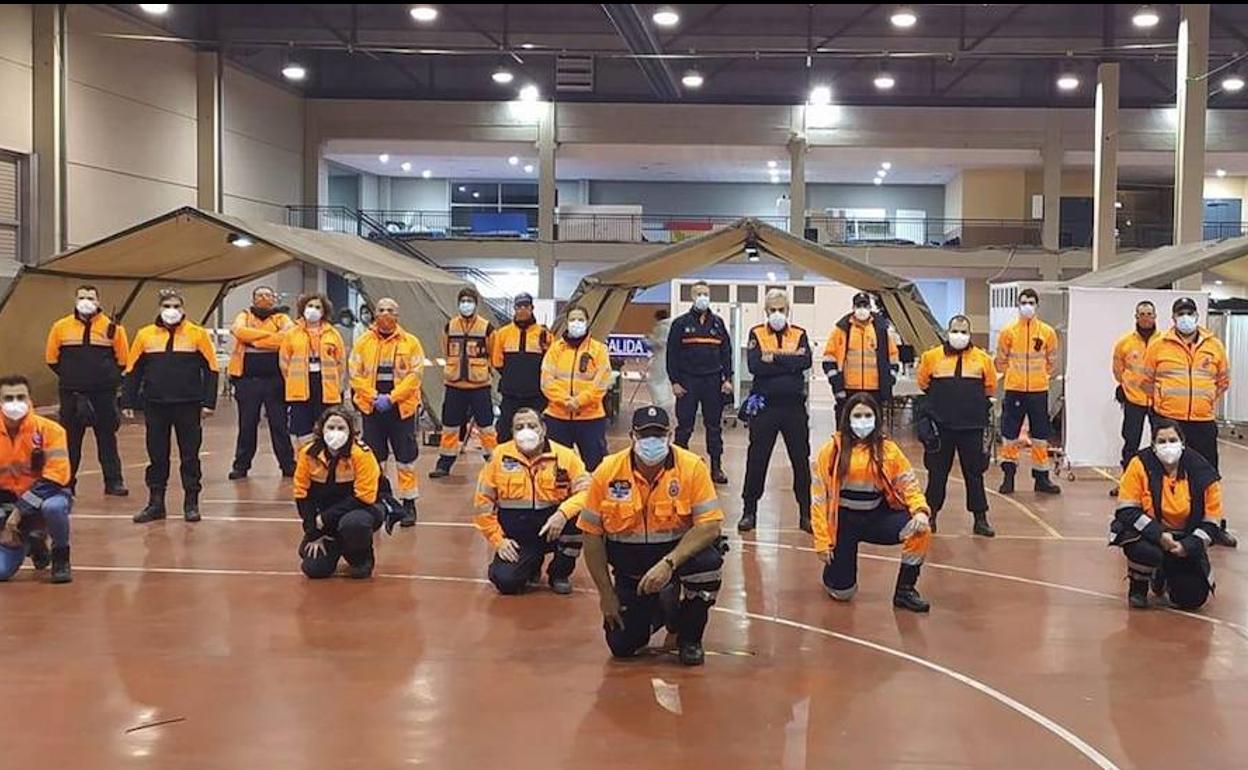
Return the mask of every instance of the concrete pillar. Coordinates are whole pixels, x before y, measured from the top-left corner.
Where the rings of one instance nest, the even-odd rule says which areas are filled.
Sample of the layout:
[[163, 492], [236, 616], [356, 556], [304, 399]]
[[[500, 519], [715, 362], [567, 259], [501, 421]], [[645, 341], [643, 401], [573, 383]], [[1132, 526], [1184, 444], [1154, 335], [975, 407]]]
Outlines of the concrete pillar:
[[1116, 211], [1118, 132], [1120, 65], [1115, 63], [1099, 64], [1095, 104], [1094, 195], [1094, 219], [1092, 257], [1092, 271], [1113, 261], [1116, 251]]
[[556, 143], [555, 105], [553, 101], [546, 104], [539, 120], [537, 148], [538, 154], [538, 204], [539, 208], [538, 227], [538, 237], [541, 242], [553, 243], [555, 236], [556, 177], [555, 155]]
[[392, 210], [392, 181], [390, 176], [378, 176], [378, 207], [383, 210]]
[[222, 60], [220, 54], [214, 51], [201, 51], [196, 53], [197, 105], [197, 204], [199, 208], [220, 213], [222, 205], [222, 110], [223, 105], [222, 82]]
[[589, 205], [591, 202], [591, 182], [587, 179], [578, 180], [577, 186], [578, 194], [576, 203], [582, 205]]
[[1042, 149], [1043, 169], [1043, 197], [1042, 245], [1046, 250], [1055, 251], [1060, 247], [1060, 217], [1062, 168], [1064, 155], [1059, 124], [1055, 117], [1050, 117], [1046, 129], [1044, 145]]
[[556, 262], [554, 254], [554, 243], [550, 241], [541, 241], [538, 245], [538, 256], [535, 260], [538, 272], [538, 299], [554, 299], [554, 287]]
[[64, 95], [65, 8], [64, 4], [33, 4], [32, 43], [33, 67], [32, 79], [34, 174], [37, 199], [34, 220], [34, 262], [39, 264], [67, 248], [65, 192], [65, 144]]
[[805, 215], [807, 207], [805, 163], [807, 150], [807, 140], [804, 134], [794, 134], [788, 145], [790, 161], [789, 220], [788, 229], [790, 234], [800, 237], [805, 236]]
[[1209, 4], [1181, 4], [1177, 47], [1177, 129], [1175, 158], [1174, 241], [1176, 245], [1201, 241], [1203, 226], [1203, 199], [1204, 161], [1208, 85], [1207, 81], [1210, 11]]

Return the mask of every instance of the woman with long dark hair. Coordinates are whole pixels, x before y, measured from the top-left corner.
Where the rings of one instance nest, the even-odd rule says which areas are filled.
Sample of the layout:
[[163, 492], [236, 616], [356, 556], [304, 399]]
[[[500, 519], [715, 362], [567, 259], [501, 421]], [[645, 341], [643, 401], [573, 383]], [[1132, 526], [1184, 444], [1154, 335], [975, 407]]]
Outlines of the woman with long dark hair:
[[858, 393], [847, 399], [838, 433], [821, 448], [812, 466], [812, 520], [815, 550], [824, 566], [823, 583], [831, 598], [848, 602], [857, 591], [857, 552], [860, 541], [882, 545], [902, 545], [901, 563], [893, 600], [894, 606], [916, 612], [928, 612], [929, 604], [915, 589], [921, 568], [930, 543], [930, 509], [909, 462], [898, 445], [883, 433], [880, 423], [881, 410], [877, 401], [868, 393]]
[[343, 396], [348, 386], [348, 347], [332, 322], [334, 309], [328, 298], [318, 293], [300, 296], [297, 305], [298, 317], [293, 328], [288, 330], [279, 351], [279, 366], [285, 381], [285, 397], [289, 410], [289, 429], [298, 447], [314, 438], [313, 428], [327, 407], [343, 403]]

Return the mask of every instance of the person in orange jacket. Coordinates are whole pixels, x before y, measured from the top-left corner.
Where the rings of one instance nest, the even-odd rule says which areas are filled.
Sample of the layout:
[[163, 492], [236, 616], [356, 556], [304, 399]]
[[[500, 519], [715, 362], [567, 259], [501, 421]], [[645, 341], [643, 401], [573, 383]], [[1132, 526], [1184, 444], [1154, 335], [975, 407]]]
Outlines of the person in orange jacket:
[[512, 440], [512, 418], [519, 409], [527, 407], [541, 412], [548, 404], [541, 390], [541, 367], [543, 358], [551, 343], [552, 336], [548, 329], [534, 318], [533, 297], [527, 293], [519, 293], [513, 299], [514, 314], [513, 321], [494, 332], [491, 350], [491, 365], [499, 374], [499, 389], [500, 399], [497, 426], [497, 439], [500, 443]]
[[[1123, 409], [1121, 467], [1124, 471], [1130, 461], [1140, 449], [1146, 419], [1150, 408], [1152, 395], [1144, 389], [1146, 374], [1144, 367], [1147, 348], [1156, 335], [1156, 311], [1153, 303], [1147, 300], [1138, 303], [1135, 309], [1135, 328], [1118, 339], [1113, 349], [1112, 370], [1116, 385], [1115, 399]], [[1116, 486], [1110, 496], [1115, 496], [1118, 490]]]
[[852, 298], [853, 312], [837, 322], [824, 349], [823, 368], [838, 404], [838, 416], [848, 397], [860, 392], [869, 393], [882, 404], [891, 398], [893, 384], [900, 369], [899, 349], [890, 332], [888, 320], [881, 313], [873, 313], [871, 296], [865, 292], [859, 292]]
[[573, 591], [570, 579], [583, 540], [575, 521], [583, 506], [590, 478], [583, 461], [573, 450], [547, 439], [545, 426], [536, 409], [522, 407], [513, 414], [513, 439], [500, 445], [480, 473], [474, 500], [476, 514], [474, 522], [495, 552], [487, 572], [489, 579], [501, 594], [518, 594], [539, 577], [546, 553], [555, 553], [547, 570], [549, 585], [556, 594], [569, 595]]
[[567, 327], [563, 335], [552, 343], [543, 360], [541, 378], [542, 391], [548, 402], [545, 412], [549, 433], [552, 439], [565, 446], [575, 446], [591, 473], [606, 455], [606, 414], [603, 403], [612, 375], [609, 356], [605, 344], [589, 336], [589, 313], [578, 305], [566, 310]]
[[812, 466], [812, 516], [814, 549], [824, 566], [822, 582], [831, 598], [845, 603], [856, 595], [858, 546], [861, 541], [882, 545], [902, 544], [901, 562], [893, 599], [894, 606], [920, 613], [929, 611], [930, 603], [921, 597], [916, 587], [922, 565], [930, 544], [930, 509], [910, 463], [896, 443], [882, 433], [880, 406], [870, 394], [860, 393], [847, 399], [838, 433], [821, 448]]
[[[29, 382], [23, 375], [0, 376], [0, 469], [0, 546], [0, 582], [12, 579], [28, 554], [36, 570], [42, 570], [51, 563], [50, 583], [72, 582], [70, 559], [70, 514], [73, 506], [72, 481], [66, 431], [56, 422], [34, 414]], [[53, 541], [50, 554], [47, 545], [48, 536]]]
[[416, 526], [416, 504], [419, 494], [416, 466], [419, 450], [417, 416], [421, 402], [421, 392], [425, 353], [419, 340], [399, 325], [399, 305], [393, 298], [382, 298], [376, 302], [373, 326], [356, 340], [350, 358], [350, 379], [354, 404], [363, 415], [363, 438], [383, 468], [393, 448], [397, 469], [397, 496], [404, 509], [402, 527]]
[[1019, 293], [1018, 304], [1019, 317], [1001, 331], [998, 338], [995, 362], [996, 370], [1005, 374], [1004, 391], [1001, 418], [1001, 431], [1004, 442], [1001, 466], [1004, 476], [998, 492], [1011, 495], [1015, 489], [1015, 480], [1021, 449], [1020, 439], [1023, 421], [1027, 420], [1031, 442], [1032, 471], [1035, 491], [1044, 494], [1061, 494], [1061, 488], [1050, 480], [1048, 443], [1052, 430], [1048, 407], [1050, 378], [1056, 373], [1059, 343], [1056, 330], [1036, 317], [1040, 298], [1033, 289], [1027, 288]]
[[443, 373], [445, 388], [442, 415], [443, 430], [437, 464], [429, 474], [429, 478], [442, 478], [449, 474], [460, 453], [462, 428], [471, 420], [477, 424], [484, 457], [487, 461], [498, 442], [491, 393], [491, 352], [494, 342], [494, 329], [492, 324], [478, 313], [480, 297], [475, 289], [466, 286], [458, 292], [458, 315], [449, 320], [444, 329], [441, 349], [445, 362]]
[[286, 333], [294, 326], [287, 314], [276, 311], [277, 295], [273, 288], [261, 285], [253, 289], [252, 306], [237, 315], [231, 328], [234, 345], [228, 369], [238, 410], [238, 432], [232, 469], [227, 476], [231, 481], [247, 478], [257, 449], [257, 435], [262, 407], [268, 424], [271, 443], [283, 477], [293, 477], [295, 460], [288, 434], [288, 424], [283, 382], [279, 361], [279, 352]]
[[286, 332], [279, 351], [279, 366], [285, 381], [285, 398], [289, 411], [289, 431], [299, 446], [313, 439], [315, 425], [326, 408], [342, 403], [347, 385], [348, 348], [339, 332], [332, 326], [333, 308], [328, 298], [320, 294], [307, 294], [299, 298], [297, 305], [299, 318], [291, 329]]
[[[1172, 307], [1174, 326], [1151, 342], [1145, 354], [1143, 390], [1151, 395], [1153, 414], [1176, 421], [1186, 438], [1186, 447], [1200, 454], [1217, 470], [1219, 466], [1218, 431], [1216, 420], [1217, 403], [1230, 387], [1230, 367], [1225, 347], [1209, 330], [1199, 325], [1199, 315], [1196, 303], [1192, 298], [1184, 297], [1175, 301]], [[1226, 521], [1223, 517], [1215, 539], [1216, 544], [1235, 547], [1237, 540], [1226, 528]]]
[[76, 479], [81, 457], [82, 441], [89, 426], [94, 432], [106, 495], [123, 497], [127, 495], [117, 443], [117, 434], [120, 424], [116, 395], [127, 363], [129, 345], [125, 328], [101, 312], [99, 291], [95, 286], [83, 284], [76, 289], [74, 312], [54, 323], [48, 334], [44, 360], [58, 377], [60, 420], [68, 435], [71, 475]]

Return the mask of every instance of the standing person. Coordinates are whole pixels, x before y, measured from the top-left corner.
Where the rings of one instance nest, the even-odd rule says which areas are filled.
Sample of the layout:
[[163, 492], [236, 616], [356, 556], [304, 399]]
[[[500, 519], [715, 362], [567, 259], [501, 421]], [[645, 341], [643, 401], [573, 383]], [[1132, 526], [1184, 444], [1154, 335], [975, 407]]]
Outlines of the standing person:
[[[1144, 361], [1144, 391], [1151, 394], [1153, 415], [1177, 422], [1186, 438], [1186, 447], [1200, 454], [1217, 470], [1219, 462], [1216, 416], [1217, 403], [1230, 387], [1230, 367], [1224, 346], [1209, 330], [1200, 326], [1197, 305], [1192, 298], [1184, 297], [1175, 301], [1172, 307], [1174, 326], [1149, 344]], [[1237, 540], [1226, 528], [1226, 522], [1223, 517], [1214, 540], [1216, 544], [1235, 547]]]
[[[66, 430], [55, 422], [34, 414], [29, 382], [23, 375], [0, 376], [0, 463], [5, 469], [0, 478], [0, 583], [12, 579], [28, 554], [36, 570], [52, 566], [49, 582], [58, 584], [72, 582], [70, 559], [70, 518], [73, 502]], [[52, 542], [50, 554], [47, 545], [49, 535]]]
[[541, 387], [541, 368], [543, 358], [551, 343], [551, 334], [545, 326], [537, 322], [534, 316], [532, 295], [521, 292], [513, 300], [514, 320], [494, 333], [491, 351], [491, 365], [500, 373], [499, 390], [501, 396], [497, 429], [499, 444], [512, 439], [512, 418], [519, 408], [529, 408], [541, 412], [548, 405]]
[[199, 494], [202, 487], [202, 469], [199, 456], [202, 444], [202, 419], [212, 415], [216, 404], [218, 381], [216, 353], [208, 331], [185, 319], [183, 296], [175, 289], [170, 288], [159, 291], [159, 315], [154, 324], [140, 328], [133, 341], [122, 391], [122, 402], [126, 419], [133, 419], [135, 409], [144, 411], [148, 460], [145, 479], [149, 492], [149, 503], [132, 518], [135, 523], [145, 523], [166, 518], [165, 495], [170, 472], [171, 432], [176, 432], [184, 497], [184, 520], [192, 523], [200, 521]]
[[476, 421], [484, 456], [487, 461], [497, 444], [491, 389], [490, 359], [494, 331], [491, 323], [477, 313], [480, 297], [475, 289], [466, 286], [458, 294], [458, 315], [446, 323], [442, 343], [442, 354], [445, 359], [444, 375], [445, 391], [442, 413], [443, 429], [437, 466], [429, 474], [429, 478], [441, 478], [449, 474], [460, 452], [460, 430], [471, 420]]
[[999, 333], [995, 363], [997, 370], [1005, 373], [1005, 392], [1001, 418], [1001, 432], [1004, 443], [1001, 466], [1004, 476], [999, 492], [1003, 494], [1013, 494], [1021, 448], [1020, 438], [1023, 420], [1027, 420], [1031, 445], [1032, 471], [1035, 492], [1046, 494], [1061, 494], [1061, 488], [1050, 480], [1048, 442], [1052, 429], [1048, 408], [1050, 378], [1056, 373], [1059, 343], [1056, 331], [1037, 317], [1039, 298], [1034, 289], [1025, 288], [1018, 295], [1018, 318]]
[[606, 453], [607, 420], [603, 403], [612, 374], [607, 346], [588, 334], [588, 312], [577, 305], [567, 309], [567, 327], [563, 335], [555, 340], [543, 359], [541, 385], [548, 402], [545, 412], [548, 431], [552, 440], [567, 447], [575, 447], [591, 472], [598, 467]]
[[667, 360], [668, 340], [673, 324], [670, 313], [666, 308], [655, 311], [655, 324], [648, 338], [651, 354], [647, 377], [647, 384], [652, 403], [662, 408], [670, 414], [674, 413], [676, 400], [672, 384], [669, 377]]
[[342, 404], [347, 383], [348, 348], [340, 334], [327, 319], [333, 318], [333, 308], [328, 298], [320, 294], [308, 294], [300, 297], [297, 303], [298, 321], [286, 332], [279, 351], [279, 366], [285, 381], [285, 399], [289, 412], [289, 431], [299, 447], [313, 439], [315, 425], [327, 407]]
[[822, 367], [838, 403], [837, 413], [849, 397], [860, 392], [870, 393], [881, 405], [891, 399], [893, 383], [900, 370], [899, 350], [889, 330], [888, 320], [881, 314], [872, 312], [870, 294], [860, 291], [852, 298], [853, 310], [834, 326], [824, 350]]
[[687, 450], [700, 405], [702, 413], [712, 478], [716, 485], [728, 484], [728, 480], [722, 469], [722, 415], [724, 400], [732, 394], [732, 345], [730, 335], [723, 319], [710, 310], [710, 289], [708, 284], [700, 281], [692, 286], [692, 309], [672, 322], [666, 347], [667, 371], [676, 400], [677, 427], [675, 437], [676, 444]]
[[1222, 533], [1222, 494], [1219, 473], [1204, 457], [1184, 445], [1184, 433], [1178, 424], [1166, 418], [1151, 420], [1152, 446], [1139, 451], [1129, 462], [1120, 481], [1118, 504], [1110, 529], [1110, 544], [1121, 547], [1128, 561], [1129, 607], [1137, 609], [1147, 608], [1150, 582], [1155, 593], [1166, 596], [1179, 609], [1190, 611], [1202, 607], [1215, 587], [1206, 548]]
[[513, 416], [515, 440], [502, 443], [480, 473], [474, 501], [476, 510], [475, 523], [495, 554], [488, 569], [489, 581], [504, 595], [518, 594], [539, 578], [546, 554], [554, 553], [547, 571], [549, 586], [558, 595], [570, 595], [573, 590], [570, 578], [582, 546], [582, 539], [575, 521], [583, 507], [590, 477], [582, 460], [572, 449], [548, 440], [544, 423], [536, 410], [523, 406]]
[[417, 436], [417, 415], [421, 401], [421, 390], [425, 353], [419, 340], [399, 325], [399, 305], [393, 298], [377, 300], [373, 326], [356, 340], [350, 358], [350, 382], [355, 406], [363, 415], [363, 439], [383, 468], [393, 449], [397, 469], [397, 497], [402, 503], [404, 513], [401, 523], [403, 527], [416, 526], [416, 501], [419, 496], [416, 462], [419, 451]]
[[258, 286], [253, 291], [251, 307], [237, 315], [230, 331], [235, 341], [228, 368], [238, 409], [238, 434], [233, 465], [228, 476], [230, 480], [245, 479], [248, 474], [257, 449], [257, 436], [262, 408], [267, 420], [272, 447], [283, 477], [294, 477], [295, 458], [288, 433], [287, 410], [279, 354], [285, 335], [294, 325], [286, 314], [276, 311], [277, 294], [270, 286]]
[[[1148, 347], [1156, 334], [1156, 311], [1153, 302], [1142, 301], [1135, 307], [1135, 329], [1122, 336], [1114, 345], [1112, 366], [1114, 378], [1117, 384], [1115, 398], [1123, 410], [1121, 467], [1124, 472], [1130, 460], [1140, 449], [1144, 426], [1150, 407], [1152, 394], [1145, 390], [1145, 358]], [[1116, 497], [1118, 490], [1116, 486], [1109, 494]]]
[[880, 406], [870, 394], [858, 393], [848, 399], [838, 433], [821, 448], [813, 466], [814, 548], [823, 566], [823, 584], [831, 598], [847, 603], [857, 592], [857, 560], [860, 541], [881, 545], [902, 545], [901, 561], [893, 599], [893, 606], [919, 613], [929, 612], [930, 605], [915, 589], [931, 539], [930, 510], [910, 464], [898, 445], [882, 433]]
[[762, 496], [773, 449], [778, 434], [783, 435], [793, 473], [794, 492], [799, 508], [799, 528], [811, 532], [811, 517], [809, 462], [810, 458], [807, 372], [812, 366], [811, 347], [805, 330], [789, 322], [789, 296], [781, 289], [771, 289], [764, 298], [768, 322], [754, 326], [749, 333], [747, 361], [753, 380], [750, 398], [762, 404], [749, 420], [749, 442], [743, 493], [744, 510], [737, 527], [739, 533], [755, 530], [758, 501]]
[[917, 385], [926, 394], [923, 419], [934, 426], [934, 435], [928, 438], [936, 447], [925, 452], [924, 461], [929, 473], [925, 495], [930, 507], [932, 531], [936, 531], [936, 520], [946, 498], [947, 484], [955, 452], [958, 456], [966, 491], [966, 508], [972, 513], [974, 534], [986, 537], [996, 536], [987, 518], [988, 504], [983, 477], [989, 462], [984, 450], [984, 435], [989, 425], [990, 400], [996, 391], [996, 372], [992, 358], [987, 352], [971, 343], [971, 325], [967, 316], [957, 315], [949, 321], [947, 343], [926, 351], [921, 358], [917, 374]]
[[700, 457], [671, 444], [670, 417], [660, 408], [651, 406], [638, 409], [633, 415], [630, 447], [605, 459], [591, 477], [585, 504], [577, 521], [583, 534], [586, 565], [598, 591], [607, 644], [614, 657], [632, 657], [645, 646], [655, 630], [665, 626], [676, 634], [680, 663], [694, 667], [704, 664], [703, 634], [721, 585], [722, 554], [717, 545], [723, 517], [707, 467]]
[[48, 334], [44, 359], [58, 377], [60, 421], [67, 432], [71, 479], [68, 486], [74, 487], [81, 458], [82, 441], [89, 426], [94, 432], [106, 495], [123, 497], [127, 495], [117, 443], [117, 432], [120, 426], [117, 404], [117, 395], [122, 373], [126, 367], [129, 350], [126, 329], [101, 312], [98, 288], [83, 284], [76, 289], [74, 312], [54, 323]]

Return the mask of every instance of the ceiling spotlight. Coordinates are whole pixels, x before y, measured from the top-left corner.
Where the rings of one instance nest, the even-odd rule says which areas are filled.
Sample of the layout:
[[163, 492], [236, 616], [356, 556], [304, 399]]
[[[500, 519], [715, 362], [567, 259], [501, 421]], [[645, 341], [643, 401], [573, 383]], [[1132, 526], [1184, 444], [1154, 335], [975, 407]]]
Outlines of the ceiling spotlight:
[[1227, 171], [1220, 168], [1215, 170], [1215, 175], [1219, 178], [1223, 178], [1227, 176]]
[[891, 162], [887, 161], [881, 162], [881, 168], [887, 171], [891, 170], [892, 166]]
[[405, 172], [410, 172], [412, 168], [412, 164], [409, 162], [403, 162], [400, 166], [401, 170]]
[[492, 77], [493, 82], [501, 85], [505, 85], [509, 84], [513, 81], [514, 77], [513, 73], [502, 67], [500, 67], [493, 72]]
[[1224, 91], [1233, 92], [1237, 92], [1243, 89], [1245, 84], [1244, 78], [1238, 74], [1230, 74], [1223, 78], [1221, 82], [1221, 87]]
[[530, 50], [534, 48], [535, 44], [528, 42], [519, 44], [521, 48], [526, 50]]
[[461, 185], [457, 187], [457, 191], [462, 193], [467, 191], [467, 190], [466, 186]]
[[540, 94], [536, 85], [530, 84], [520, 89], [518, 95], [520, 100], [526, 102], [536, 102], [538, 99]]
[[159, 16], [164, 15], [169, 11], [169, 4], [139, 4], [139, 8], [146, 13]]
[[527, 173], [532, 173], [535, 167], [531, 164], [526, 164], [523, 168], [524, 172]]
[[768, 281], [772, 282], [776, 282], [776, 273], [773, 271], [769, 271], [767, 274]]
[[474, 191], [471, 196], [475, 199], [479, 199], [480, 197], [480, 192], [478, 191]]
[[704, 82], [704, 77], [697, 70], [690, 70], [683, 75], [681, 83], [688, 88], [700, 88]]
[[652, 19], [654, 23], [662, 27], [672, 27], [679, 23], [680, 17], [678, 13], [673, 9], [669, 7], [659, 8], [653, 15]]
[[767, 161], [767, 165], [769, 169], [776, 169], [778, 166], [778, 162], [774, 160]]
[[250, 237], [243, 234], [231, 233], [227, 238], [227, 242], [232, 245], [239, 248], [246, 248], [254, 245], [254, 240]]
[[1115, 201], [1115, 208], [1117, 209], [1121, 209], [1125, 206], [1124, 205], [1122, 201]]
[[891, 90], [895, 85], [895, 78], [890, 74], [888, 72], [877, 74], [873, 81], [876, 88], [880, 90]]
[[1076, 75], [1069, 73], [1060, 75], [1056, 83], [1058, 88], [1064, 91], [1073, 91], [1079, 87], [1080, 81]]
[[519, 164], [519, 158], [516, 156], [510, 156], [507, 160], [508, 164], [514, 166]]
[[1133, 26], [1140, 28], [1150, 28], [1156, 26], [1159, 22], [1159, 15], [1155, 9], [1149, 5], [1142, 5], [1135, 13], [1132, 18]]
[[282, 70], [282, 74], [287, 80], [294, 81], [301, 81], [305, 79], [307, 73], [306, 68], [297, 62], [291, 61], [285, 64]]
[[432, 177], [432, 171], [429, 169], [424, 169], [421, 173], [422, 178], [428, 179]]
[[756, 262], [760, 261], [760, 251], [756, 236], [750, 233], [746, 238], [744, 245], [744, 254], [749, 262]]
[[378, 159], [380, 163], [384, 164], [388, 163], [390, 159], [390, 155], [386, 153], [382, 153], [378, 155]]
[[826, 86], [816, 86], [810, 91], [809, 102], [812, 105], [822, 106], [830, 104], [832, 100], [832, 93], [830, 88]]
[[872, 180], [874, 185], [882, 185], [883, 179], [877, 176]]
[[773, 175], [769, 177], [772, 184], [777, 184], [781, 181], [779, 176], [777, 175]]
[[429, 5], [417, 5], [411, 7], [409, 12], [413, 20], [422, 23], [430, 23], [437, 19], [439, 12], [437, 8]]
[[876, 176], [881, 179], [886, 177], [889, 171], [882, 169], [876, 171]]
[[893, 26], [900, 28], [909, 28], [914, 26], [917, 21], [917, 16], [913, 9], [906, 7], [898, 7], [891, 15], [890, 20]]

